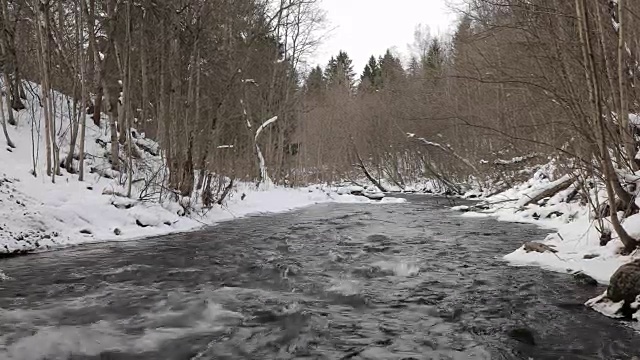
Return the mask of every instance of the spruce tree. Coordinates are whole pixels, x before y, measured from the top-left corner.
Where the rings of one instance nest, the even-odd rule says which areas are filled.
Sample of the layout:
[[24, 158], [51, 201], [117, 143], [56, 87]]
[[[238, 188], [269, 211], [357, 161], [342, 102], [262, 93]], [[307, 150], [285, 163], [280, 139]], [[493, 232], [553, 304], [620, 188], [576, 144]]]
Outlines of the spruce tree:
[[381, 73], [379, 65], [375, 57], [371, 56], [368, 63], [365, 67], [361, 76], [360, 88], [361, 90], [370, 89], [379, 89], [381, 84]]
[[422, 74], [422, 68], [420, 62], [416, 56], [412, 56], [408, 66], [408, 74], [412, 77], [416, 77]]
[[379, 59], [379, 65], [382, 83], [385, 87], [389, 85], [397, 82], [404, 77], [404, 69], [401, 62], [399, 58], [395, 57], [390, 50], [387, 50], [384, 56]]
[[432, 72], [436, 72], [440, 70], [444, 61], [444, 50], [438, 39], [434, 38], [430, 44], [426, 58], [423, 61], [425, 70]]
[[464, 16], [458, 25], [455, 33], [453, 37], [452, 46], [452, 56], [455, 63], [461, 61], [461, 55], [465, 42], [468, 41], [472, 34], [472, 21], [469, 16]]
[[306, 94], [312, 97], [321, 95], [326, 89], [326, 83], [322, 68], [318, 66], [312, 69], [307, 78], [305, 84], [305, 88]]
[[346, 52], [340, 51], [337, 57], [332, 57], [329, 62], [325, 70], [325, 77], [329, 87], [336, 87], [343, 88], [349, 91], [353, 90], [355, 74], [353, 70], [352, 60], [351, 60]]

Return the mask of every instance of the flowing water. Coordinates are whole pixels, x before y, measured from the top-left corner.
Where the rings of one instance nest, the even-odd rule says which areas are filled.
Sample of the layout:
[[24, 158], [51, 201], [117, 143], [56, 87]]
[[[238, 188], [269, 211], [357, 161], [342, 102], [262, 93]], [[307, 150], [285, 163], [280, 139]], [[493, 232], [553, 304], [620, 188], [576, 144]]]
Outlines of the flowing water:
[[174, 235], [134, 242], [93, 245], [1, 261], [0, 266], [5, 275], [0, 280], [0, 359], [54, 360], [63, 359], [516, 359], [628, 359], [640, 353], [634, 331], [623, 323], [612, 321], [580, 305], [603, 290], [576, 282], [571, 276], [531, 268], [507, 266], [500, 257], [525, 242], [542, 238], [546, 232], [529, 225], [502, 223], [487, 218], [463, 218], [448, 209], [443, 199], [416, 195], [404, 204], [325, 204], [286, 214], [258, 216], [227, 222], [200, 232]]

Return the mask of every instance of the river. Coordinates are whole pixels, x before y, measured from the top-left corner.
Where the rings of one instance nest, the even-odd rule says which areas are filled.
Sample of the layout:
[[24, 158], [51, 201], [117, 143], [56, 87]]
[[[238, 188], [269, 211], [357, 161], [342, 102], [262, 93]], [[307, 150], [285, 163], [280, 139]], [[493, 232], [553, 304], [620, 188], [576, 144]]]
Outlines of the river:
[[0, 283], [0, 360], [144, 359], [484, 359], [628, 359], [640, 353], [635, 332], [629, 326], [604, 317], [582, 306], [583, 301], [601, 292], [602, 288], [586, 285], [569, 276], [532, 268], [507, 266], [500, 257], [526, 241], [543, 239], [545, 231], [529, 225], [499, 222], [489, 218], [463, 218], [449, 209], [447, 200], [427, 196], [410, 196], [405, 204], [322, 204], [289, 213], [256, 216], [223, 223], [202, 231], [128, 242], [90, 245], [0, 261], [0, 268], [9, 277]]

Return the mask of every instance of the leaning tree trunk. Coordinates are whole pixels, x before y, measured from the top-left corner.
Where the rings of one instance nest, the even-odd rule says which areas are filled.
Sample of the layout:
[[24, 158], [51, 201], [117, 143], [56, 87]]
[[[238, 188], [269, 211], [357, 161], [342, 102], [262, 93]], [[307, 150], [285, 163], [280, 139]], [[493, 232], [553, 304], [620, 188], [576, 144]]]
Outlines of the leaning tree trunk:
[[364, 174], [370, 182], [376, 186], [379, 190], [383, 192], [387, 192], [388, 190], [386, 189], [371, 175], [363, 161], [352, 139], [352, 145], [358, 161], [358, 167], [362, 170]]

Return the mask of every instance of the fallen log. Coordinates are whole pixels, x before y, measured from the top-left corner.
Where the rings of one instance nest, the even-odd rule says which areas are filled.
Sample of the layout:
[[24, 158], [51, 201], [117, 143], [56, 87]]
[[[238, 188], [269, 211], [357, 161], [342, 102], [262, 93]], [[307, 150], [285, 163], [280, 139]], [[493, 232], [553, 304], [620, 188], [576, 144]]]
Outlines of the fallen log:
[[531, 204], [537, 203], [537, 202], [546, 198], [551, 197], [560, 192], [569, 188], [574, 182], [574, 178], [568, 175], [566, 175], [561, 178], [551, 183], [546, 187], [535, 192], [531, 194], [526, 194], [525, 198], [521, 199], [519, 203], [519, 207], [525, 207]]
[[368, 170], [365, 165], [357, 150], [354, 145], [354, 149], [358, 162], [358, 164], [356, 164], [356, 167], [359, 167], [363, 172], [367, 179], [382, 192], [388, 192], [388, 190], [382, 186], [382, 184], [373, 177]]
[[558, 251], [551, 247], [551, 246], [540, 243], [534, 242], [528, 242], [524, 244], [524, 249], [527, 253], [532, 252], [544, 253], [546, 252], [557, 253]]

